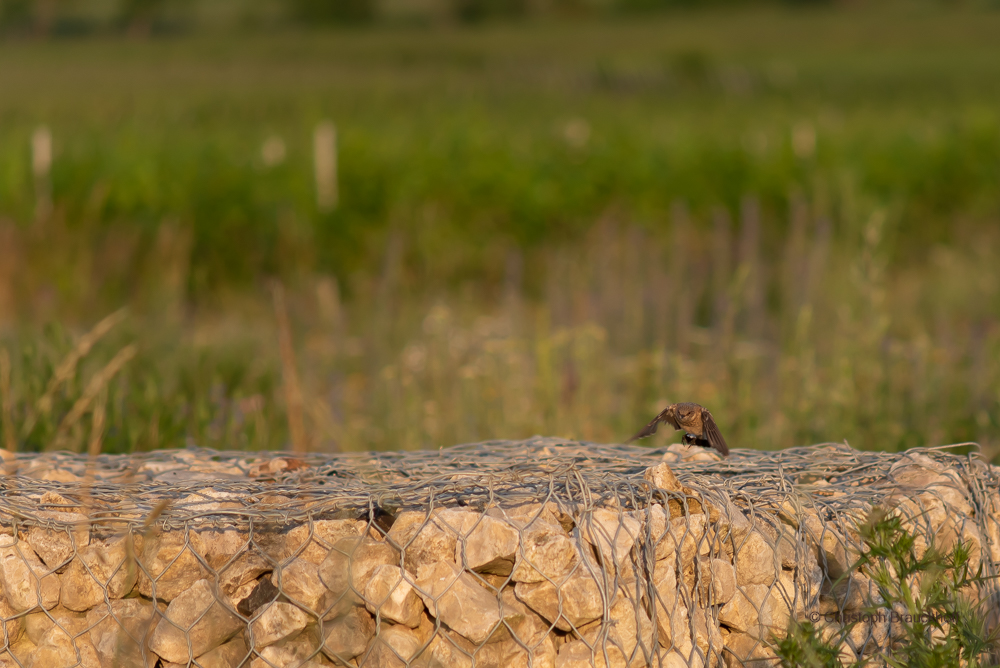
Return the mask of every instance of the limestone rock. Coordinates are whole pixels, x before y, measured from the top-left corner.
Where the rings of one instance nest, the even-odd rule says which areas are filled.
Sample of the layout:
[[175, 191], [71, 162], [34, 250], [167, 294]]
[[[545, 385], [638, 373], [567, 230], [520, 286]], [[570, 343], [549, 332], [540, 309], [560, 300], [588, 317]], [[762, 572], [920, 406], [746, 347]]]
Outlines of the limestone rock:
[[221, 645], [197, 658], [198, 665], [202, 668], [241, 668], [249, 657], [248, 647], [243, 637], [238, 635], [233, 640]]
[[603, 616], [604, 602], [601, 585], [589, 574], [578, 568], [572, 575], [558, 586], [549, 581], [528, 583], [520, 582], [515, 585], [515, 592], [518, 598], [548, 621], [554, 623], [559, 630], [567, 631], [578, 628]]
[[682, 485], [668, 464], [665, 462], [658, 465], [647, 468], [643, 475], [644, 479], [657, 489], [664, 490], [670, 492], [681, 493], [682, 489]]
[[343, 598], [349, 602], [360, 603], [366, 586], [376, 568], [382, 565], [400, 565], [400, 553], [388, 543], [365, 537], [352, 537], [339, 540], [318, 568], [319, 578], [331, 592], [334, 600]]
[[[134, 539], [130, 537], [121, 537], [110, 542], [98, 541], [80, 551], [60, 576], [60, 601], [67, 609], [83, 612], [105, 602], [105, 592], [110, 599], [119, 599], [125, 597], [134, 587], [138, 579], [139, 569], [134, 560], [137, 553]], [[131, 551], [127, 543], [130, 539], [134, 542]]]
[[36, 517], [66, 527], [57, 529], [32, 526], [25, 533], [26, 540], [41, 560], [51, 569], [57, 569], [72, 558], [76, 551], [85, 548], [90, 542], [90, 532], [88, 518], [81, 513], [40, 510], [35, 512]]
[[168, 603], [199, 581], [210, 577], [209, 573], [203, 565], [199, 554], [203, 554], [205, 548], [197, 532], [178, 530], [163, 532], [144, 542], [141, 559], [145, 570], [140, 569], [137, 586], [140, 593], [149, 598], [156, 598]]
[[781, 586], [754, 585], [738, 587], [734, 597], [719, 610], [719, 621], [735, 631], [746, 633], [758, 639], [768, 639], [774, 634], [784, 634], [794, 608], [794, 600], [788, 597]]
[[152, 667], [156, 662], [157, 658], [149, 653], [143, 640], [158, 620], [158, 609], [152, 602], [139, 598], [112, 600], [110, 606], [102, 604], [89, 611], [86, 616], [86, 623], [90, 631], [90, 638], [101, 660], [101, 665], [142, 666]]
[[[665, 552], [669, 553], [672, 545], [674, 558], [682, 569], [689, 567], [694, 561], [697, 556], [708, 556], [712, 551], [712, 537], [707, 531], [707, 519], [705, 515], [692, 515], [688, 517], [680, 517], [672, 519], [666, 533], [660, 541], [666, 543]], [[663, 558], [668, 558], [666, 553]]]
[[599, 508], [592, 511], [579, 526], [581, 535], [586, 541], [599, 550], [605, 564], [621, 567], [628, 557], [640, 534], [641, 522], [628, 514], [604, 508]]
[[725, 648], [723, 652], [723, 657], [727, 668], [742, 668], [749, 666], [764, 668], [775, 668], [781, 664], [775, 654], [771, 651], [766, 642], [757, 639], [745, 633], [732, 633], [725, 639]]
[[32, 653], [27, 668], [70, 668], [74, 667], [87, 668], [101, 668], [102, 664], [94, 647], [86, 633], [81, 632], [75, 637], [70, 636], [57, 626], [53, 626], [45, 635]]
[[319, 574], [319, 567], [306, 559], [299, 558], [293, 560], [285, 566], [277, 568], [271, 575], [271, 582], [290, 601], [299, 605], [312, 612], [318, 617], [325, 612], [324, 602], [327, 596], [327, 590], [322, 581]]
[[666, 463], [697, 461], [722, 461], [721, 455], [713, 449], [700, 446], [678, 443], [669, 445], [662, 459]]
[[655, 614], [659, 645], [666, 649], [674, 649], [686, 655], [690, 653], [693, 646], [687, 608], [678, 595], [676, 573], [672, 563], [668, 561], [656, 562], [653, 574]]
[[25, 633], [30, 640], [37, 645], [41, 644], [44, 637], [54, 628], [60, 626], [73, 637], [85, 631], [87, 627], [85, 615], [67, 610], [60, 605], [48, 611], [41, 611], [26, 615], [23, 619]]
[[259, 657], [253, 659], [250, 664], [250, 668], [325, 668], [330, 665], [322, 654], [318, 650], [313, 638], [304, 633], [295, 639], [266, 647], [260, 650]]
[[715, 622], [711, 611], [704, 608], [694, 608], [689, 611], [692, 630], [692, 637], [697, 652], [707, 665], [717, 665], [721, 659], [723, 647], [723, 639], [719, 627]]
[[530, 526], [538, 522], [559, 525], [567, 518], [557, 504], [552, 502], [545, 503], [528, 503], [511, 506], [494, 507], [487, 510], [486, 514], [514, 527], [519, 530]]
[[[469, 641], [460, 635], [444, 630], [435, 635], [421, 659], [427, 657], [427, 668], [514, 668], [517, 664], [513, 662], [506, 663], [503, 649], [497, 642], [479, 646]], [[541, 664], [536, 668], [541, 668], [546, 664]]]
[[511, 578], [516, 582], [533, 583], [542, 582], [548, 579], [560, 582], [578, 566], [580, 558], [577, 548], [560, 525], [537, 521], [521, 531], [521, 546], [516, 558], [515, 566]]
[[758, 531], [749, 531], [742, 542], [736, 542], [734, 557], [736, 568], [736, 581], [740, 586], [753, 585], [771, 585], [776, 579], [781, 568], [768, 537]]
[[404, 668], [408, 661], [410, 666], [414, 665], [412, 661], [425, 645], [413, 630], [402, 626], [383, 626], [378, 634], [372, 638], [368, 651], [369, 651], [365, 665], [376, 666], [380, 668]]
[[[386, 536], [386, 541], [402, 553], [406, 570], [416, 573], [421, 566], [444, 562], [455, 562], [458, 534], [447, 521], [437, 519], [441, 512], [430, 514], [418, 511], [406, 511], [399, 514]], [[452, 523], [457, 519], [452, 511]]]
[[457, 566], [448, 562], [440, 562], [435, 564], [422, 566], [417, 577], [417, 588], [430, 614], [456, 632], [475, 643], [483, 643], [496, 631], [501, 619], [500, 602], [477, 583], [473, 576], [464, 572]]
[[507, 588], [502, 591], [503, 615], [505, 624], [510, 632], [510, 636], [495, 644], [499, 659], [499, 663], [502, 668], [554, 668], [557, 652], [553, 637], [550, 633], [550, 624], [519, 600], [512, 589]]
[[732, 564], [725, 560], [716, 558], [701, 557], [696, 561], [698, 574], [698, 595], [704, 606], [725, 604], [735, 595], [737, 579], [736, 571]]
[[396, 565], [381, 565], [374, 570], [364, 592], [367, 610], [382, 618], [413, 628], [418, 627], [423, 609], [423, 602], [403, 571]]
[[15, 644], [21, 637], [24, 631], [24, 618], [16, 616], [14, 611], [7, 602], [6, 598], [0, 595], [0, 620], [7, 620], [5, 621], [0, 621], [0, 646], [9, 646]]
[[290, 528], [278, 527], [262, 532], [258, 539], [259, 544], [270, 560], [281, 563], [300, 557], [316, 565], [320, 565], [340, 539], [363, 536], [367, 525], [363, 521], [348, 519], [337, 520], [316, 520], [309, 524], [298, 525]]
[[859, 555], [856, 541], [849, 545], [848, 539], [833, 527], [823, 522], [814, 511], [808, 510], [805, 515], [801, 524], [807, 542], [813, 549], [818, 563], [827, 573], [831, 580], [835, 580], [851, 570]]
[[258, 650], [281, 641], [294, 638], [305, 629], [312, 619], [309, 615], [291, 603], [273, 601], [267, 605], [251, 625], [253, 636], [254, 649]]
[[[242, 621], [217, 600], [211, 583], [205, 579], [193, 583], [191, 587], [173, 599], [153, 632], [149, 648], [165, 660], [184, 664], [224, 643], [243, 627]], [[191, 650], [187, 647], [190, 641]]]
[[53, 573], [42, 563], [28, 544], [24, 541], [15, 543], [13, 537], [3, 535], [0, 539], [0, 584], [10, 606], [17, 613], [25, 612], [40, 607], [46, 609], [52, 609], [59, 601], [59, 580], [57, 575]]
[[375, 622], [371, 615], [362, 607], [353, 607], [343, 615], [326, 624], [326, 634], [323, 649], [324, 653], [332, 659], [344, 662], [351, 660], [363, 653], [375, 632]]
[[646, 657], [651, 655], [655, 642], [653, 625], [642, 606], [625, 597], [619, 597], [608, 611], [607, 618], [596, 621], [580, 629], [580, 636], [589, 646], [604, 650], [613, 663], [620, 662], [624, 667], [636, 663], [646, 664]]
[[457, 542], [455, 561], [469, 570], [505, 576], [511, 573], [520, 542], [519, 531], [511, 524], [487, 515], [480, 515], [478, 522]]

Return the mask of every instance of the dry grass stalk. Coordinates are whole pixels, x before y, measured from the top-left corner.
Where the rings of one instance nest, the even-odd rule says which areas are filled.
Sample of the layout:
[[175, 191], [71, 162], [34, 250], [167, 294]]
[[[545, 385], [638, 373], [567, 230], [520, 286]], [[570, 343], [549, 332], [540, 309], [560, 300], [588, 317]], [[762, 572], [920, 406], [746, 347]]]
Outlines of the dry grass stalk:
[[60, 385], [71, 378], [80, 359], [86, 355], [97, 342], [115, 326], [121, 322], [126, 317], [126, 309], [122, 308], [109, 315], [100, 321], [86, 334], [79, 341], [72, 351], [67, 355], [56, 369], [47, 387], [45, 392], [36, 404], [36, 411], [45, 415], [51, 410], [54, 394]]
[[337, 163], [336, 130], [332, 122], [326, 121], [317, 126], [314, 135], [314, 163], [316, 187], [317, 207], [320, 211], [327, 212], [336, 208], [338, 200], [337, 177]]
[[107, 391], [106, 385], [102, 387], [92, 415], [91, 432], [88, 447], [88, 454], [92, 462], [101, 452], [103, 435], [106, 413]]
[[56, 445], [61, 444], [66, 434], [81, 418], [94, 400], [105, 388], [110, 381], [124, 366], [130, 360], [135, 356], [137, 348], [134, 344], [130, 344], [118, 352], [107, 365], [92, 377], [84, 392], [60, 423], [54, 441]]
[[287, 415], [293, 451], [299, 453], [308, 452], [308, 447], [303, 415], [303, 396], [298, 376], [294, 349], [283, 287], [279, 282], [275, 282], [272, 288], [275, 313], [277, 324], [279, 348], [282, 367], [283, 386], [286, 402]]
[[2, 417], [4, 436], [4, 448], [12, 457], [17, 449], [14, 433], [11, 383], [11, 362], [9, 353], [6, 348], [0, 348], [0, 410], [2, 410]]

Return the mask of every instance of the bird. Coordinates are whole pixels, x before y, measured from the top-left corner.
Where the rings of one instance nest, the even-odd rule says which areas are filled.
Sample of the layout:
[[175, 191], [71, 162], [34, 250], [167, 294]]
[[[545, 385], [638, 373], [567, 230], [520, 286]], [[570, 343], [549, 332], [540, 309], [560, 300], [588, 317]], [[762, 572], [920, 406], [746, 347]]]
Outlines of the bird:
[[684, 442], [705, 447], [712, 447], [720, 453], [723, 457], [728, 456], [729, 452], [727, 445], [710, 412], [699, 404], [687, 402], [668, 405], [648, 424], [636, 434], [629, 439], [627, 443], [653, 435], [661, 422], [672, 425], [675, 429], [685, 431]]

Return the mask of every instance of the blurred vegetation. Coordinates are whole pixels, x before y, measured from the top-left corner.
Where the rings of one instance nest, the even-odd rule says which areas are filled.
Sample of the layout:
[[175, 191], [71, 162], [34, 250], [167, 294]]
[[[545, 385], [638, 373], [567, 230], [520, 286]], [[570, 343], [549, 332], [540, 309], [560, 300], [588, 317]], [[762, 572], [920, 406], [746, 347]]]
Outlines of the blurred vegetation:
[[[830, 439], [877, 450], [977, 439], [993, 454], [1000, 445], [1000, 44], [1000, 13], [972, 7], [908, 6], [787, 11], [771, 7], [604, 22], [486, 24], [475, 28], [343, 29], [303, 33], [190, 35], [161, 39], [12, 40], [0, 48], [0, 340], [10, 358], [2, 436], [24, 449], [101, 446], [115, 451], [184, 445], [256, 448], [288, 447], [287, 407], [299, 391], [309, 447], [350, 449], [426, 447], [542, 433], [614, 442], [632, 433], [666, 401], [693, 400], [709, 406], [734, 447], [775, 448]], [[316, 205], [312, 132], [327, 118], [337, 127], [339, 204], [330, 212]], [[280, 351], [270, 285], [278, 279], [286, 288], [296, 374]], [[95, 323], [126, 304], [129, 312], [74, 361], [64, 362]], [[51, 136], [51, 170], [33, 166], [33, 142]], [[134, 19], [156, 3], [138, 2], [126, 21], [156, 34], [155, 24]]]

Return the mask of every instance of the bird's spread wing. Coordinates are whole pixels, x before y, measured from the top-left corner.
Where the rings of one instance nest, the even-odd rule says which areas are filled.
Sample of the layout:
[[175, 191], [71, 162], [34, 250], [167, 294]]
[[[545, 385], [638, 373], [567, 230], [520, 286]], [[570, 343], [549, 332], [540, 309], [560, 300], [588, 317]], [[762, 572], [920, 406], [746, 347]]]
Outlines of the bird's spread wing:
[[723, 457], [728, 456], [729, 452], [728, 447], [716, 424], [709, 411], [704, 410], [702, 414], [703, 424], [703, 436]]
[[652, 421], [636, 434], [625, 442], [630, 443], [633, 441], [653, 435], [657, 430], [658, 426], [661, 422], [669, 424], [677, 428], [679, 428], [675, 420], [671, 417], [670, 412], [671, 407], [668, 407], [654, 418]]

